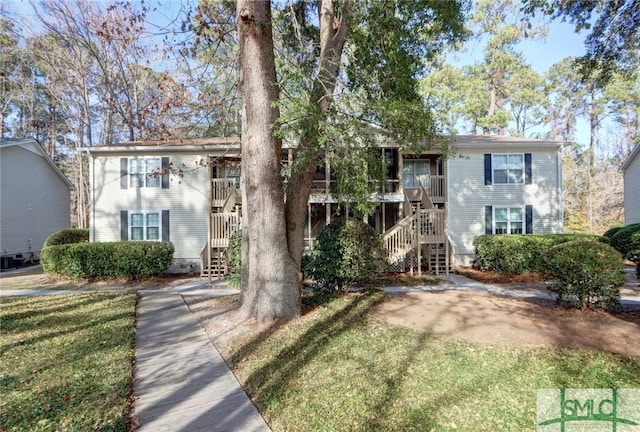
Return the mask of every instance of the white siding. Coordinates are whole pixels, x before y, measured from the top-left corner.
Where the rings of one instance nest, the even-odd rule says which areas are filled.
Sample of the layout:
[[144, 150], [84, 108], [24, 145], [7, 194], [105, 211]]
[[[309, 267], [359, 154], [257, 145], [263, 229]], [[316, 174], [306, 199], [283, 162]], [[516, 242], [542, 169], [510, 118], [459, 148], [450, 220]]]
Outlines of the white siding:
[[635, 223], [640, 223], [640, 156], [638, 156], [640, 152], [636, 152], [635, 158], [629, 163], [624, 172], [624, 198], [625, 224], [627, 225]]
[[43, 155], [31, 147], [39, 144], [33, 142], [26, 144], [3, 147], [0, 152], [0, 253], [13, 255], [20, 253], [27, 257], [38, 256], [44, 242], [48, 236], [59, 230], [70, 227], [70, 190], [68, 185], [55, 171]]
[[[533, 233], [557, 233], [562, 231], [558, 159], [555, 149], [547, 149], [515, 148], [488, 148], [480, 150], [464, 150], [464, 153], [449, 160], [447, 173], [448, 179], [449, 233], [456, 255], [456, 263], [467, 265], [474, 259], [473, 239], [479, 235], [485, 234], [485, 206], [518, 206], [533, 205]], [[532, 184], [484, 185], [484, 157], [484, 153], [532, 153]]]
[[[98, 155], [92, 159], [92, 195], [93, 204], [91, 213], [92, 241], [103, 242], [117, 241], [121, 239], [120, 214], [121, 210], [170, 211], [170, 240], [175, 246], [174, 259], [186, 265], [193, 264], [199, 266], [200, 252], [206, 241], [207, 231], [207, 217], [209, 210], [209, 171], [207, 167], [196, 168], [196, 162], [203, 158], [199, 154], [157, 154], [158, 157], [169, 156], [174, 168], [184, 167], [184, 177], [170, 176], [171, 180], [168, 189], [156, 188], [134, 188], [120, 189], [120, 159], [132, 154]], [[178, 271], [198, 270], [194, 268], [172, 269]]]

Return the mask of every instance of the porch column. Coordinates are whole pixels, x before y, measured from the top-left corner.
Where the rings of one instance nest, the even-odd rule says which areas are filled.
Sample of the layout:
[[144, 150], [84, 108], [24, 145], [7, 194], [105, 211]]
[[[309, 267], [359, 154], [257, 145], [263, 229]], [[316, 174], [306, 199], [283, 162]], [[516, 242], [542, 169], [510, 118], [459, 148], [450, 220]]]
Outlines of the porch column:
[[312, 204], [308, 203], [308, 238], [309, 250], [311, 250], [313, 249], [312, 240], [312, 235], [311, 228], [312, 230], [311, 219], [311, 205]]

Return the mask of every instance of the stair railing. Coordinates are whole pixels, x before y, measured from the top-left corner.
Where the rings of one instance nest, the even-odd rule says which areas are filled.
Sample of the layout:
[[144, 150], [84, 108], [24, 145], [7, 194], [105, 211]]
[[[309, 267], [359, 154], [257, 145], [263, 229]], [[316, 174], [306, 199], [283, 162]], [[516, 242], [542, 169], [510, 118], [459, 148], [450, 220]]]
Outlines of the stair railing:
[[388, 252], [388, 258], [390, 263], [393, 264], [404, 258], [406, 254], [412, 250], [415, 246], [415, 231], [414, 224], [417, 219], [415, 215], [409, 215], [401, 220], [384, 234], [383, 238]]
[[229, 247], [229, 238], [240, 231], [240, 219], [237, 213], [211, 213], [211, 247]]

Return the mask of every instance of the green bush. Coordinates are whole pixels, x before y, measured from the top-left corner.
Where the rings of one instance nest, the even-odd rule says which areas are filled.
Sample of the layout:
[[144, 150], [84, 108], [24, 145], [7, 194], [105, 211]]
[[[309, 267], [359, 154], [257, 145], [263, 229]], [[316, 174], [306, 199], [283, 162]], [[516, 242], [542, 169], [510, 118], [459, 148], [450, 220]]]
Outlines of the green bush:
[[41, 262], [45, 272], [75, 278], [119, 278], [124, 277], [132, 279], [165, 276], [173, 258], [174, 247], [172, 243], [160, 242], [122, 241], [124, 242], [94, 243], [82, 243], [55, 245], [43, 248], [41, 255]]
[[545, 254], [543, 268], [543, 277], [548, 281], [548, 288], [556, 294], [558, 302], [582, 308], [593, 307], [604, 307], [617, 305], [621, 287], [624, 281], [623, 262], [622, 255], [608, 245], [601, 242], [578, 240], [554, 246]]
[[301, 271], [303, 275], [303, 279], [307, 278], [308, 276], [309, 278], [312, 273], [312, 267], [315, 256], [313, 253], [305, 253], [302, 255], [301, 264]]
[[628, 259], [636, 263], [636, 276], [639, 281], [640, 279], [640, 248], [630, 252], [627, 256]]
[[630, 255], [636, 250], [640, 250], [640, 223], [637, 223], [626, 226], [619, 230], [611, 237], [610, 244], [625, 257], [630, 258]]
[[590, 240], [607, 242], [606, 238], [594, 235], [578, 234], [557, 234], [535, 235], [484, 235], [476, 237], [473, 242], [475, 248], [476, 262], [482, 270], [487, 270], [509, 275], [540, 272], [542, 267], [542, 258], [549, 249], [556, 245], [575, 240]]
[[229, 245], [227, 251], [227, 256], [229, 267], [230, 276], [229, 277], [229, 282], [232, 287], [237, 288], [241, 288], [241, 268], [242, 246], [242, 236], [240, 232], [231, 236], [229, 240]]
[[615, 226], [611, 228], [602, 234], [604, 238], [605, 237], [611, 239], [611, 237], [615, 234], [620, 230], [624, 228], [623, 224], [619, 226]]
[[387, 269], [387, 253], [382, 240], [382, 236], [362, 220], [338, 218], [324, 228], [317, 238], [318, 243], [310, 266], [310, 275], [314, 280], [315, 288], [321, 291], [333, 291], [348, 290], [353, 284], [368, 283]]
[[56, 232], [49, 236], [44, 242], [43, 247], [57, 245], [88, 242], [89, 240], [89, 230], [87, 229], [71, 228], [73, 229], [64, 229]]

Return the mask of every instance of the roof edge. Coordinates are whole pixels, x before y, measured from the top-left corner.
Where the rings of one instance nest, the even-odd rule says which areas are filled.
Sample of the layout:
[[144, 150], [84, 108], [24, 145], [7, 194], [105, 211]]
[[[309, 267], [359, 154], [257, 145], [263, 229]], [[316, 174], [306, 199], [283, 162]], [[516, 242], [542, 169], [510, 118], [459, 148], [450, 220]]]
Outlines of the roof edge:
[[619, 170], [620, 172], [624, 172], [633, 161], [638, 154], [640, 154], [640, 143], [637, 143], [632, 150], [625, 160], [623, 162]]
[[74, 190], [74, 185], [60, 169], [51, 158], [44, 150], [37, 140], [29, 138], [27, 139], [15, 139], [15, 143], [13, 139], [4, 139], [0, 140], [5, 142], [5, 143], [9, 142], [9, 146], [21, 146], [29, 144], [36, 148], [37, 152], [43, 157], [61, 179], [66, 183], [70, 190]]

